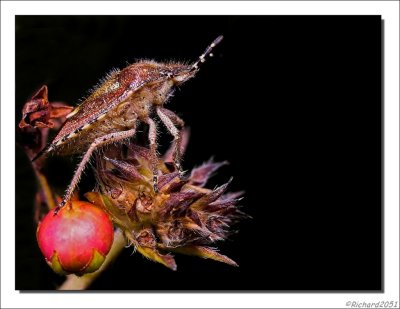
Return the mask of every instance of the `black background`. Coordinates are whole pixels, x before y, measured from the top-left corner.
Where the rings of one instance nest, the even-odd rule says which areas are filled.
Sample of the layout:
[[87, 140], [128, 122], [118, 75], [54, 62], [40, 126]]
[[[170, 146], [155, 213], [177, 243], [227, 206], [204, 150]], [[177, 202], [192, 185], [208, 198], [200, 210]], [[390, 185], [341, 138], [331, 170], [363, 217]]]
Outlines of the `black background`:
[[[122, 67], [136, 59], [149, 58], [157, 60], [195, 60], [209, 43], [221, 33], [226, 37], [215, 51], [215, 57], [206, 64], [196, 77], [178, 90], [168, 107], [181, 115], [191, 129], [191, 140], [184, 161], [184, 168], [189, 169], [214, 156], [216, 160], [228, 160], [231, 164], [223, 169], [209, 185], [223, 184], [233, 174], [232, 190], [246, 190], [242, 208], [254, 218], [238, 225], [239, 233], [226, 242], [218, 245], [220, 251], [239, 263], [239, 269], [216, 262], [187, 256], [176, 256], [178, 270], [174, 272], [126, 249], [116, 262], [92, 285], [92, 289], [129, 290], [381, 290], [381, 216], [382, 212], [381, 171], [382, 115], [381, 92], [381, 16], [258, 16], [236, 17], [180, 16], [72, 17], [18, 16], [16, 20], [16, 122], [20, 121], [22, 104], [43, 84], [48, 84], [50, 101], [63, 101], [73, 105], [113, 67]], [[33, 174], [22, 150], [17, 145], [16, 190], [16, 289], [52, 290], [63, 281], [45, 263], [35, 241], [35, 225], [33, 221], [33, 199], [36, 188]], [[52, 157], [48, 162], [47, 171], [51, 183], [62, 193], [71, 178], [75, 160]], [[90, 190], [93, 185], [89, 173], [80, 188]], [[168, 144], [169, 139], [164, 130], [163, 147]]]

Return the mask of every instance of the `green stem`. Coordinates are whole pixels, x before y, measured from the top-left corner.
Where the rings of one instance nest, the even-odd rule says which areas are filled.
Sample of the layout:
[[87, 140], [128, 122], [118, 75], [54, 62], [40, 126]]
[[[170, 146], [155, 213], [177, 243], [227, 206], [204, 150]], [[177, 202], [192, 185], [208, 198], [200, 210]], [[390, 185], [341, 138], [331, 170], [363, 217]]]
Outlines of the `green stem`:
[[43, 191], [46, 201], [48, 208], [51, 209], [55, 208], [56, 206], [53, 194], [51, 189], [49, 185], [46, 177], [39, 171], [34, 167], [35, 174], [39, 182], [40, 186]]

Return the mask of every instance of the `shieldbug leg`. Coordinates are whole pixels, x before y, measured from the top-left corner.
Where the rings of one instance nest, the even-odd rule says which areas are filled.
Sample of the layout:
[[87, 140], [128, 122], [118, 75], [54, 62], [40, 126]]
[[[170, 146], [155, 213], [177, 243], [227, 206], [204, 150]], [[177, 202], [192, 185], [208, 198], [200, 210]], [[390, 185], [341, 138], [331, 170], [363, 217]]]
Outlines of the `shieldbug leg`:
[[168, 116], [175, 126], [176, 126], [180, 129], [182, 129], [183, 128], [185, 124], [183, 119], [182, 119], [172, 111], [168, 109], [161, 107], [159, 107], [160, 110], [167, 116]]
[[93, 143], [92, 143], [82, 159], [76, 170], [72, 180], [65, 193], [62, 202], [54, 209], [54, 215], [56, 215], [61, 208], [69, 201], [76, 187], [79, 182], [81, 176], [94, 151], [98, 148], [107, 144], [120, 141], [126, 139], [135, 135], [136, 130], [135, 128], [129, 130], [108, 134], [95, 139]]
[[161, 108], [157, 108], [157, 114], [168, 130], [174, 138], [174, 163], [177, 170], [182, 174], [181, 165], [180, 166], [181, 156], [181, 144], [182, 138], [180, 130], [177, 129], [174, 122], [178, 125], [182, 124], [183, 127], [184, 122], [176, 115], [171, 111]]
[[179, 138], [174, 140], [173, 149], [173, 154], [174, 162], [175, 166], [182, 175], [181, 167], [180, 163], [182, 158], [182, 150], [183, 132], [182, 130], [185, 124], [183, 119], [182, 119], [172, 111], [162, 107], [160, 107], [161, 112], [167, 116], [179, 130]]
[[153, 176], [153, 188], [156, 193], [158, 192], [158, 170], [157, 166], [158, 164], [157, 149], [157, 145], [156, 141], [157, 137], [157, 128], [155, 123], [152, 119], [148, 118], [146, 121], [149, 126], [149, 131], [148, 136], [150, 149], [151, 157], [151, 161]]

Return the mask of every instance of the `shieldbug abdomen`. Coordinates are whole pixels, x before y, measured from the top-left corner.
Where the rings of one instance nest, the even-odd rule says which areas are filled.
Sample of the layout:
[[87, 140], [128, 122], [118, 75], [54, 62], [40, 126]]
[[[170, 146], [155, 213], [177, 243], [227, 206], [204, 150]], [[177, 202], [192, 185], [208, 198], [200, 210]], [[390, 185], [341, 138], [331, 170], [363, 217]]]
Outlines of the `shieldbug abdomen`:
[[159, 63], [152, 61], [141, 61], [128, 66], [121, 71], [116, 70], [109, 75], [84, 102], [69, 114], [62, 128], [51, 143], [32, 160], [42, 155], [53, 151], [61, 155], [67, 155], [85, 153], [62, 200], [55, 213], [69, 200], [80, 179], [82, 173], [91, 156], [95, 150], [107, 144], [122, 141], [135, 135], [138, 121], [143, 122], [149, 126], [148, 138], [153, 159], [153, 176], [154, 190], [157, 191], [157, 171], [156, 167], [157, 131], [156, 124], [152, 118], [155, 113], [174, 138], [174, 163], [177, 169], [180, 170], [180, 147], [181, 139], [180, 130], [185, 123], [175, 113], [163, 107], [175, 87], [180, 85], [196, 75], [201, 65], [211, 53], [212, 49], [224, 38], [219, 35], [194, 64], [188, 65], [174, 62], [168, 63]]

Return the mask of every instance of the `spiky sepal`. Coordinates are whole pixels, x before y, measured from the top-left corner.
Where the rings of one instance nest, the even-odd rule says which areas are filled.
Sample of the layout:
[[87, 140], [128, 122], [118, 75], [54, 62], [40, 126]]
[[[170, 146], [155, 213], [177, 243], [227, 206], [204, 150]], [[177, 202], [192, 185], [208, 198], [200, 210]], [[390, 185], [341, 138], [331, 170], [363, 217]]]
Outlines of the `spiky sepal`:
[[123, 230], [126, 237], [139, 253], [176, 271], [176, 264], [171, 253], [181, 253], [214, 260], [237, 266], [234, 261], [216, 251], [213, 247], [215, 242], [226, 239], [230, 234], [230, 228], [237, 220], [247, 216], [238, 209], [237, 204], [240, 193], [225, 194], [229, 182], [213, 190], [204, 187], [208, 179], [218, 168], [227, 162], [219, 163], [210, 161], [194, 169], [186, 179], [182, 179], [178, 171], [173, 170], [172, 165], [159, 160], [158, 193], [153, 190], [153, 176], [151, 168], [151, 156], [148, 149], [132, 144], [126, 151], [121, 151], [121, 147], [111, 147], [103, 154], [97, 157], [96, 175], [99, 185], [96, 191], [87, 193], [86, 198], [91, 202], [107, 211], [116, 225]]

